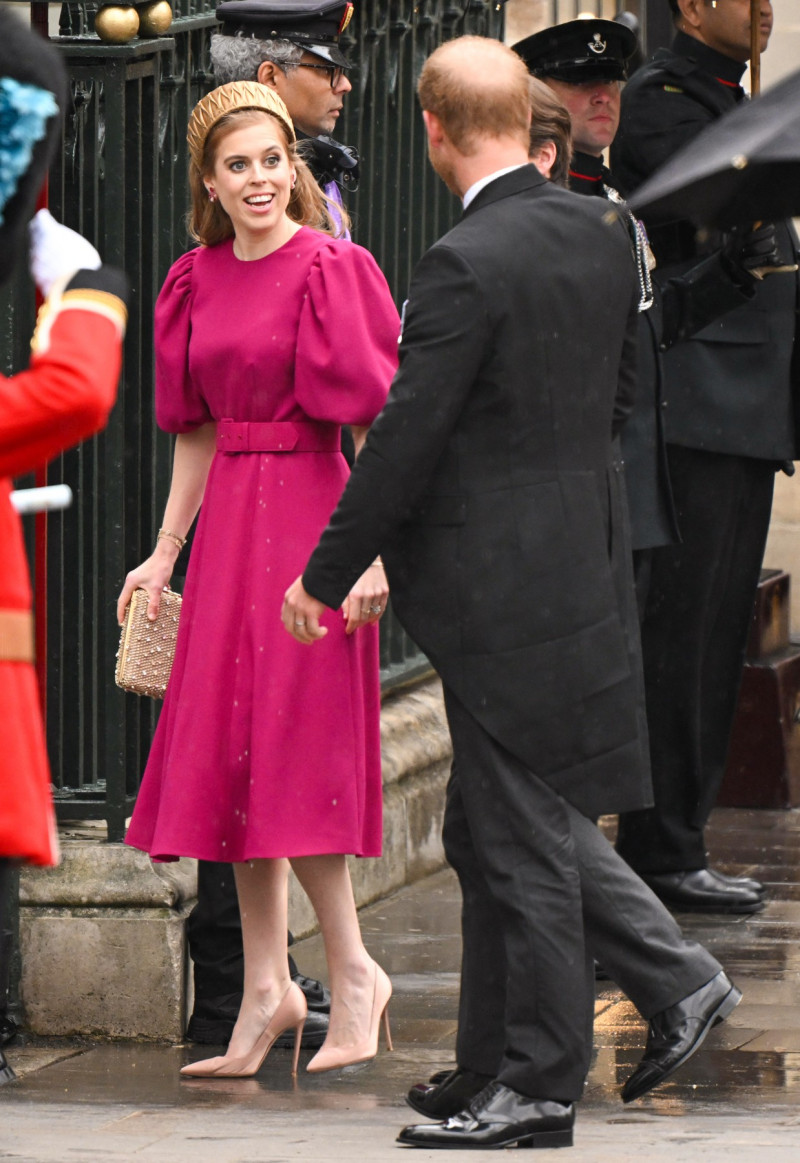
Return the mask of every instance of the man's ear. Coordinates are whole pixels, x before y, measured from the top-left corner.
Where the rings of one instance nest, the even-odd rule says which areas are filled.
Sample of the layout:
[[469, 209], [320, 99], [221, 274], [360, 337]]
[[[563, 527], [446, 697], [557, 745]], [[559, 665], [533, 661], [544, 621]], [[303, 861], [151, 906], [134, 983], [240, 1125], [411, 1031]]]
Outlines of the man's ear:
[[432, 147], [437, 148], [443, 143], [445, 135], [441, 122], [437, 115], [427, 110], [423, 110], [422, 114], [428, 139]]
[[270, 61], [262, 61], [258, 68], [256, 80], [260, 83], [277, 90], [276, 75], [279, 71], [274, 63]]
[[536, 150], [535, 154], [530, 155], [530, 159], [542, 175], [549, 179], [551, 175], [551, 171], [557, 156], [557, 149], [555, 143], [551, 141], [546, 141]]
[[679, 22], [684, 24], [690, 28], [696, 29], [700, 27], [702, 23], [702, 13], [701, 9], [707, 5], [708, 0], [678, 0], [678, 5], [680, 13]]

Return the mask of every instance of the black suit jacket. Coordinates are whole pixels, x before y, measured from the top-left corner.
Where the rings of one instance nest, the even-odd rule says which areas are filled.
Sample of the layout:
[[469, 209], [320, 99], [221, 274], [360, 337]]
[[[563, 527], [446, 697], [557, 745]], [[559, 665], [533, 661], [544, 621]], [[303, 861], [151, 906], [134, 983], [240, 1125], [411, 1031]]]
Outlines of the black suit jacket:
[[[343, 497], [303, 576], [307, 591], [335, 609], [379, 550], [384, 554], [395, 612], [454, 693], [487, 731], [574, 804], [591, 815], [649, 803], [649, 774], [642, 741], [637, 647], [621, 625], [634, 614], [618, 488], [612, 486], [611, 430], [616, 396], [631, 398], [636, 364], [624, 358], [635, 341], [635, 275], [626, 231], [602, 201], [580, 197], [546, 183], [531, 165], [494, 180], [479, 193], [459, 224], [423, 257], [413, 276], [400, 352], [400, 366], [385, 408], [371, 429]], [[620, 550], [620, 570], [612, 570], [611, 555]], [[623, 362], [627, 380], [618, 384]]]
[[[666, 441], [698, 449], [778, 461], [797, 456], [796, 422], [798, 382], [797, 365], [792, 369], [800, 285], [797, 274], [767, 277], [750, 300], [704, 328], [691, 339], [676, 345], [663, 359]], [[675, 152], [744, 98], [738, 83], [745, 67], [681, 32], [670, 50], [660, 50], [652, 61], [636, 72], [623, 91], [620, 127], [611, 150], [612, 169], [623, 193], [629, 194]], [[719, 246], [719, 236], [703, 239], [687, 221], [646, 223], [661, 280], [682, 272]], [[784, 263], [797, 261], [797, 239], [789, 224], [779, 224], [779, 243]]]

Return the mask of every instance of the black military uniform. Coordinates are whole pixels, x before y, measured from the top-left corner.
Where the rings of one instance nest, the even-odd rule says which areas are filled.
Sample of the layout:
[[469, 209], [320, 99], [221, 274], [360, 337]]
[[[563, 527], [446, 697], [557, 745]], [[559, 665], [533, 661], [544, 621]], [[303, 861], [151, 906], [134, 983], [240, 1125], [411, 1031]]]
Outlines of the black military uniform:
[[614, 185], [610, 171], [601, 158], [575, 149], [572, 155], [569, 171], [569, 188], [577, 193], [595, 196], [606, 196], [604, 187]]
[[[194, 969], [195, 1001], [186, 1036], [200, 1043], [214, 1044], [227, 1042], [240, 1007], [243, 987], [243, 956], [241, 922], [233, 870], [231, 864], [198, 861], [198, 901], [188, 920], [188, 942]], [[354, 4], [337, 0], [227, 0], [215, 9], [223, 35], [287, 40], [333, 66], [348, 70], [350, 65], [338, 42], [352, 16]], [[298, 132], [301, 152], [326, 196], [335, 205], [342, 206], [341, 190], [355, 191], [358, 178], [358, 156], [355, 150], [327, 136], [310, 137]], [[290, 955], [289, 972], [305, 994], [309, 1009], [302, 1046], [315, 1048], [321, 1044], [327, 1030], [330, 996], [320, 983], [301, 974]], [[349, 430], [342, 429], [342, 451], [352, 465], [354, 451]], [[278, 1040], [292, 1044], [292, 1032]]]
[[[655, 553], [642, 631], [656, 807], [620, 817], [619, 850], [658, 892], [679, 906], [749, 913], [761, 907], [762, 895], [707, 869], [704, 829], [724, 772], [751, 612], [768, 529], [775, 469], [796, 455], [794, 392], [799, 384], [791, 366], [796, 327], [797, 279], [777, 274], [761, 283], [752, 298], [667, 354], [664, 359], [667, 455], [682, 542]], [[611, 153], [614, 172], [625, 192], [631, 192], [665, 160], [708, 125], [745, 98], [739, 83], [745, 67], [688, 35], [679, 32], [670, 50], [662, 50], [634, 76], [623, 95], [621, 125]], [[702, 245], [689, 222], [674, 222], [649, 229], [651, 243], [664, 275], [683, 271], [709, 250], [719, 255], [719, 237]], [[777, 227], [780, 261], [795, 262], [797, 243], [789, 226]]]

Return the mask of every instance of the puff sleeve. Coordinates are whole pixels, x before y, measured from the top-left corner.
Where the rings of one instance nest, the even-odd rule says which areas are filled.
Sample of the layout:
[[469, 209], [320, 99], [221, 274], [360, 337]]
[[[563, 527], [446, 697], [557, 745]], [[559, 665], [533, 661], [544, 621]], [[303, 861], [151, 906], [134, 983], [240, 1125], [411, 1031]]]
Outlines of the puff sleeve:
[[351, 242], [330, 242], [321, 249], [311, 269], [307, 291], [301, 310], [295, 368], [295, 397], [308, 416], [317, 420], [367, 427], [371, 424], [384, 404], [398, 361], [399, 318], [384, 276], [369, 252]]
[[194, 249], [181, 256], [171, 267], [157, 300], [155, 310], [154, 331], [156, 362], [156, 380], [155, 399], [157, 423], [162, 430], [172, 433], [180, 433], [190, 431], [212, 420], [207, 404], [193, 384], [189, 368], [189, 349], [192, 325], [193, 268], [198, 251]]

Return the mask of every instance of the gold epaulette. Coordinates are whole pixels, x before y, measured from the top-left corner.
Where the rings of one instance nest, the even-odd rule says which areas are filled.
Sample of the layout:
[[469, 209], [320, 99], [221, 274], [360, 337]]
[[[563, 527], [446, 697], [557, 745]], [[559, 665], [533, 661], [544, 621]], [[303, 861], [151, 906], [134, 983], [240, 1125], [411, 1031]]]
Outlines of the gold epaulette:
[[128, 314], [125, 304], [119, 297], [111, 293], [93, 288], [74, 288], [63, 292], [55, 290], [42, 305], [38, 313], [36, 326], [31, 343], [32, 352], [40, 354], [48, 351], [52, 327], [61, 312], [71, 310], [90, 311], [109, 319], [117, 328], [120, 338], [124, 337], [127, 324]]

